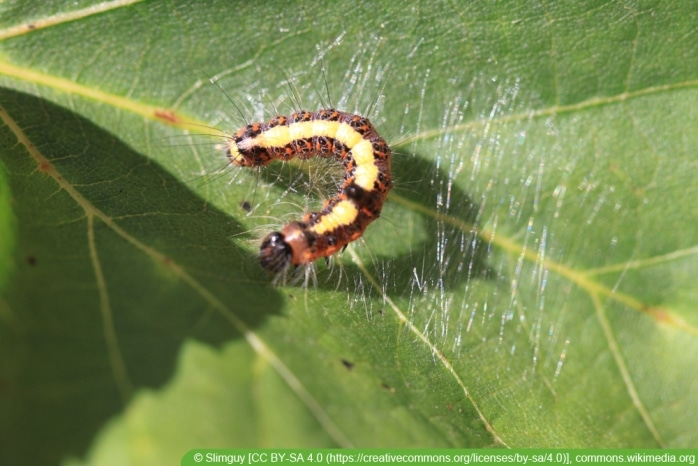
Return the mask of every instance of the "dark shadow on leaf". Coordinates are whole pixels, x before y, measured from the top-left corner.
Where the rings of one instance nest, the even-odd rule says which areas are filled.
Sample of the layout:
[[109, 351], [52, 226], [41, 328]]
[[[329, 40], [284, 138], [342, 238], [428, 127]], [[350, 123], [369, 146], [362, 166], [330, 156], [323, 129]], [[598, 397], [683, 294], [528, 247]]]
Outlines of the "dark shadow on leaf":
[[[14, 273], [0, 301], [13, 322], [0, 324], [0, 392], [4, 408], [0, 428], [4, 443], [1, 464], [53, 464], [66, 455], [82, 455], [106, 421], [122, 411], [128, 395], [143, 387], [158, 387], [171, 379], [183, 340], [193, 338], [215, 346], [241, 336], [213, 300], [217, 300], [250, 329], [258, 325], [270, 314], [281, 312], [282, 299], [259, 268], [257, 257], [238, 248], [230, 237], [245, 229], [228, 215], [212, 208], [165, 170], [85, 118], [36, 97], [0, 89], [1, 106], [63, 180], [79, 194], [74, 197], [51, 176], [49, 165], [38, 162], [17, 141], [8, 126], [0, 127], [0, 157], [7, 170], [18, 226]], [[88, 217], [94, 215], [91, 233]]]
[[[408, 155], [403, 153], [393, 158], [393, 172], [396, 183], [394, 193], [418, 206], [417, 212], [422, 215], [427, 239], [411, 246], [411, 253], [394, 258], [377, 256], [376, 265], [389, 262], [391, 273], [388, 292], [401, 295], [408, 294], [417, 274], [421, 282], [427, 281], [429, 286], [450, 289], [463, 285], [471, 279], [488, 279], [493, 275], [486, 263], [489, 244], [477, 235], [477, 215], [480, 208], [469, 195], [449, 180], [449, 176], [431, 162], [416, 155]], [[420, 209], [425, 209], [433, 214], [424, 214]]]
[[[425, 240], [409, 245], [409, 252], [394, 256], [375, 256], [372, 273], [380, 279], [388, 271], [384, 290], [392, 296], [401, 296], [409, 294], [412, 286], [443, 287], [447, 289], [462, 286], [470, 279], [487, 279], [492, 277], [492, 272], [486, 263], [488, 244], [477, 235], [477, 215], [479, 207], [465, 192], [449, 181], [449, 176], [431, 162], [414, 154], [401, 153], [393, 154], [392, 165], [395, 186], [391, 194], [409, 202], [421, 217], [426, 231]], [[319, 186], [307, 170], [290, 165], [276, 163], [259, 172], [264, 180], [280, 190], [288, 190], [315, 195], [320, 192], [332, 192], [332, 187]], [[318, 260], [319, 271], [317, 282], [318, 287], [330, 290], [337, 288], [337, 273], [330, 274]], [[368, 227], [372, 229], [379, 228], [392, 229], [398, 237], [405, 234], [403, 227], [397, 223], [392, 223], [390, 218], [383, 216]], [[350, 278], [362, 273], [355, 265], [344, 261], [343, 272]], [[312, 199], [314, 209], [322, 205], [322, 199]], [[335, 180], [340, 178], [338, 174], [333, 174]], [[390, 194], [387, 203], [392, 202]], [[299, 211], [298, 218], [304, 214]]]

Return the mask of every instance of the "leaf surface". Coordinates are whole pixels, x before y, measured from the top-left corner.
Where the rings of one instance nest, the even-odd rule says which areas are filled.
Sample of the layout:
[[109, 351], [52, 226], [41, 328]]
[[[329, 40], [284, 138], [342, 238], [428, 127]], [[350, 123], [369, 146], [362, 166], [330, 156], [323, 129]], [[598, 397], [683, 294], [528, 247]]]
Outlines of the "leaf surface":
[[[696, 12], [690, 2], [480, 4], [367, 2], [319, 6], [313, 3], [145, 2], [2, 4], [0, 38], [0, 234], [0, 365], [2, 376], [2, 463], [35, 462], [170, 464], [190, 448], [210, 446], [695, 447], [697, 382], [691, 369], [698, 361], [696, 183], [698, 58], [694, 55]], [[256, 255], [260, 237], [319, 204], [332, 192], [333, 168], [322, 164], [279, 164], [259, 173], [225, 167], [220, 134], [303, 107], [312, 110], [330, 105], [366, 115], [393, 146], [394, 188], [379, 220], [328, 268], [320, 262], [307, 282], [274, 288], [259, 267]]]

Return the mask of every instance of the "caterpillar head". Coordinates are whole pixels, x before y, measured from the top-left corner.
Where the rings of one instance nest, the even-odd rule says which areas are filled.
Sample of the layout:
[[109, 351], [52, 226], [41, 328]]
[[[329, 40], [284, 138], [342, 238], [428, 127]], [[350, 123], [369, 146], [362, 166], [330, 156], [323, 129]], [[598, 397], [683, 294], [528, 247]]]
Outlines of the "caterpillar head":
[[266, 270], [274, 274], [282, 274], [289, 268], [292, 263], [292, 257], [293, 255], [291, 247], [285, 240], [284, 235], [280, 232], [273, 232], [265, 237], [260, 246], [260, 264]]

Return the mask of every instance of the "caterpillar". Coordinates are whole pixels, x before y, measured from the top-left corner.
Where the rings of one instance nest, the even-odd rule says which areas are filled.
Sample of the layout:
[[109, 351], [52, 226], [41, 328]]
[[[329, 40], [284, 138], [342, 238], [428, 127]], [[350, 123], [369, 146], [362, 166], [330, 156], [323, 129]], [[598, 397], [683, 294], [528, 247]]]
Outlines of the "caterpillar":
[[331, 256], [361, 236], [369, 224], [379, 217], [386, 197], [392, 186], [390, 148], [367, 118], [330, 108], [314, 112], [300, 111], [288, 116], [277, 116], [267, 122], [248, 124], [226, 140], [224, 153], [233, 165], [245, 167], [262, 167], [275, 160], [287, 161], [297, 157], [303, 160], [316, 156], [334, 159], [342, 164], [344, 171], [344, 180], [335, 196], [325, 201], [321, 211], [306, 213], [302, 220], [289, 222], [279, 231], [272, 232], [263, 239], [260, 248], [260, 264], [266, 270], [275, 274], [283, 273], [290, 267], [311, 263], [320, 258]]

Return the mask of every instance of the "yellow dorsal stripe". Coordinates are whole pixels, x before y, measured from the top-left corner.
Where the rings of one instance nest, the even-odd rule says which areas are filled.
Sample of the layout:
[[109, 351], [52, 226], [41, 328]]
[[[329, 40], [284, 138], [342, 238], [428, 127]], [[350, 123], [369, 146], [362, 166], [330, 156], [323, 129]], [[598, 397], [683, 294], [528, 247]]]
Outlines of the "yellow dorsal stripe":
[[374, 164], [364, 164], [356, 167], [354, 174], [355, 180], [355, 184], [360, 187], [367, 191], [370, 191], [374, 189], [374, 185], [377, 180], [379, 171], [377, 166]]
[[320, 235], [336, 230], [337, 228], [352, 224], [358, 216], [358, 210], [352, 201], [344, 200], [338, 203], [332, 208], [331, 212], [321, 217], [320, 222], [308, 229], [309, 230]]
[[363, 141], [368, 142], [368, 146], [372, 146], [369, 141], [365, 141], [360, 133], [353, 129], [349, 124], [333, 121], [314, 120], [316, 121], [291, 123], [288, 126], [282, 125], [271, 128], [263, 132], [254, 138], [241, 141], [241, 148], [246, 149], [256, 146], [265, 148], [280, 147], [285, 146], [295, 140], [316, 137], [326, 137], [335, 139], [352, 149]]

